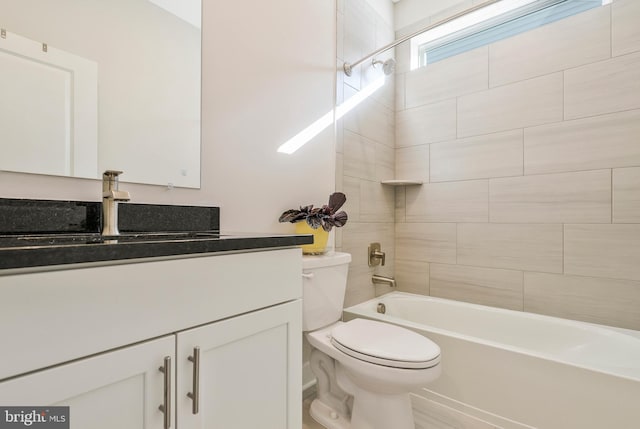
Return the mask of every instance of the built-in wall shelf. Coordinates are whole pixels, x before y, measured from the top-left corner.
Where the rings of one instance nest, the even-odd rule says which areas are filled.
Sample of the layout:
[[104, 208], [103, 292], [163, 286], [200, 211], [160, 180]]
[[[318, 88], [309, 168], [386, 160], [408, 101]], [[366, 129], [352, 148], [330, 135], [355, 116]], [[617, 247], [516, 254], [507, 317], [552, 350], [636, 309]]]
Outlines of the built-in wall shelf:
[[394, 186], [405, 186], [422, 185], [423, 181], [419, 180], [399, 179], [395, 179], [393, 180], [385, 180], [381, 181], [381, 184], [385, 185]]

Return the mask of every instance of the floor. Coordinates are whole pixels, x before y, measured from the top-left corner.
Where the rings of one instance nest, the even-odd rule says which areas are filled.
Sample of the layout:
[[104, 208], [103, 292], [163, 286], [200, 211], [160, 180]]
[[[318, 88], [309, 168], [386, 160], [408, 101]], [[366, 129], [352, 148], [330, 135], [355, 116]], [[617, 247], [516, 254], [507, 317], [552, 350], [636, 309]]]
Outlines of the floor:
[[314, 398], [304, 399], [303, 404], [303, 420], [302, 429], [325, 429], [323, 426], [313, 420], [313, 419], [309, 414], [309, 408], [311, 401]]

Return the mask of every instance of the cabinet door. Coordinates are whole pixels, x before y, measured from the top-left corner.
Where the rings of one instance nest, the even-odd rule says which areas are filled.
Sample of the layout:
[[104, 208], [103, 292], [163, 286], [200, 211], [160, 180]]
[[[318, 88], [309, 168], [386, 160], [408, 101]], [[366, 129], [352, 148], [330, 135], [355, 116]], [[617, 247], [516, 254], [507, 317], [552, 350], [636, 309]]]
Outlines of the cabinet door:
[[[170, 336], [128, 347], [16, 378], [0, 383], [0, 403], [4, 406], [41, 406], [54, 405], [70, 407], [70, 428], [75, 429], [142, 429], [162, 429], [164, 425], [164, 413], [157, 408], [164, 402], [164, 374], [159, 369], [164, 363], [164, 357], [168, 355], [174, 368], [175, 336]], [[170, 375], [176, 374], [172, 367]], [[176, 410], [172, 404], [171, 411]], [[171, 427], [175, 427], [172, 421]]]
[[[299, 429], [301, 425], [301, 301], [297, 300], [197, 328], [178, 334], [177, 359], [178, 380], [177, 397], [178, 429]], [[193, 413], [193, 400], [186, 395], [193, 391], [193, 371], [196, 365], [188, 358], [194, 354], [194, 347], [199, 347], [199, 410], [197, 414]]]

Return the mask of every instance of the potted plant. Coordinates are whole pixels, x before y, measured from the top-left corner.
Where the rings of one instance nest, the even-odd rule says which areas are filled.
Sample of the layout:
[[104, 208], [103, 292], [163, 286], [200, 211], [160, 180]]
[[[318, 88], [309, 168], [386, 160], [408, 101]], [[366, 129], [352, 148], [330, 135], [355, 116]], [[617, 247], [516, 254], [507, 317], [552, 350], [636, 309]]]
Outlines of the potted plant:
[[346, 197], [344, 193], [336, 192], [330, 195], [328, 204], [316, 208], [312, 205], [302, 206], [298, 209], [291, 209], [282, 213], [278, 222], [288, 222], [296, 224], [296, 233], [301, 234], [314, 234], [314, 243], [309, 245], [303, 245], [302, 248], [304, 254], [325, 254], [329, 231], [334, 227], [341, 227], [345, 225], [348, 219], [347, 213], [343, 211], [338, 211], [346, 201]]

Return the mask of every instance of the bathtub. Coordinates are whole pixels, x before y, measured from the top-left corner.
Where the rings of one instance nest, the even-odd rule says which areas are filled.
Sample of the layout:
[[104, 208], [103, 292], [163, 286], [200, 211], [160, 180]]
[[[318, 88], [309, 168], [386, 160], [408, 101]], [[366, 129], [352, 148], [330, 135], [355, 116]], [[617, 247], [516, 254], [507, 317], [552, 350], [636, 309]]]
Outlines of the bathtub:
[[[640, 428], [640, 332], [485, 306], [407, 293], [393, 292], [344, 310], [344, 320], [361, 317], [394, 323], [416, 331], [436, 342], [442, 349], [442, 376], [433, 383], [415, 392], [412, 398], [417, 429], [438, 428], [475, 428], [627, 429]], [[383, 304], [386, 310], [384, 315], [377, 312], [378, 304]]]

